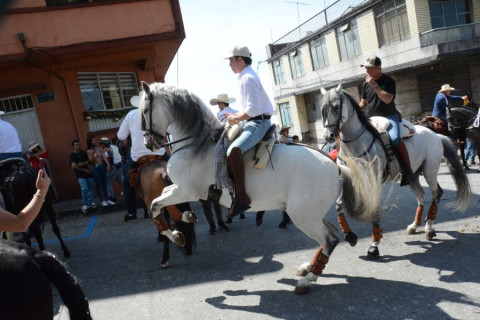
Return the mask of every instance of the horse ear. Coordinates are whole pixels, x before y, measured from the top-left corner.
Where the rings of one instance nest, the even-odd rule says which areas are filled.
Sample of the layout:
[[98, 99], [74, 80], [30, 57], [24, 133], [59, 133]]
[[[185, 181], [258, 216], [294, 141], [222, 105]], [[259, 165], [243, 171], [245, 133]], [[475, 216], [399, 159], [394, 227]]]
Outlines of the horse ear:
[[342, 88], [342, 83], [340, 82], [336, 89], [336, 92], [339, 93], [341, 92]]
[[149, 95], [151, 91], [150, 92], [150, 88], [149, 86], [145, 81], [141, 81], [141, 84], [143, 89], [147, 95]]
[[320, 87], [321, 92], [324, 97], [327, 93], [327, 90], [323, 87]]

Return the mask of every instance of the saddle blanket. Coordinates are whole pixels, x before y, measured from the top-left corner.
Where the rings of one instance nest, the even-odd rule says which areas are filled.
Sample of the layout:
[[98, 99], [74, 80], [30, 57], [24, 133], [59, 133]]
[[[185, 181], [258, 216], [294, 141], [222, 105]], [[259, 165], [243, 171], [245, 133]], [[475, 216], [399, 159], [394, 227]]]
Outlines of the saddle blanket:
[[[372, 125], [381, 133], [385, 132], [387, 131], [390, 124], [389, 120], [387, 118], [378, 116], [374, 116], [369, 119]], [[412, 123], [408, 121], [403, 119], [400, 123], [400, 132], [401, 138], [407, 138], [413, 136], [416, 132], [415, 128]]]

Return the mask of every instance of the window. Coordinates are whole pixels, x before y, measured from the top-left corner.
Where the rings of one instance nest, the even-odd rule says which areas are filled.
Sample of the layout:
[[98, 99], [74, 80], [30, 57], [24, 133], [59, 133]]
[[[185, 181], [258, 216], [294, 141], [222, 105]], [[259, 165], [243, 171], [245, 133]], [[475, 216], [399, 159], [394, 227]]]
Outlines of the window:
[[361, 54], [361, 50], [356, 19], [355, 19], [340, 27], [336, 29], [337, 35], [337, 39], [340, 50], [340, 55], [342, 61], [350, 59]]
[[379, 36], [379, 41], [381, 46], [389, 45], [389, 44], [403, 40], [410, 37], [410, 33], [405, 0], [389, 0], [383, 2], [381, 5], [375, 8], [376, 23]]
[[280, 113], [282, 126], [293, 126], [293, 123], [291, 115], [289, 102], [284, 102], [286, 103], [280, 103], [279, 106]]
[[310, 49], [313, 66], [314, 70], [317, 70], [325, 67], [329, 65], [329, 61], [326, 42], [324, 36], [322, 36], [310, 42]]
[[454, 26], [472, 23], [472, 9], [471, 0], [429, 0], [430, 16], [431, 18], [432, 28], [438, 28]]
[[276, 84], [284, 83], [285, 81], [284, 75], [283, 64], [281, 59], [279, 59], [274, 61], [273, 62], [273, 71], [274, 75], [275, 83]]
[[85, 111], [97, 111], [119, 109], [131, 106], [130, 101], [131, 97], [138, 94], [138, 87], [135, 73], [78, 73], [78, 77]]
[[290, 52], [289, 55], [290, 66], [292, 75], [292, 78], [297, 78], [301, 76], [305, 73], [303, 63], [300, 52], [297, 50], [293, 51], [295, 52]]
[[29, 94], [25, 95], [11, 97], [0, 99], [0, 111], [4, 111], [6, 113], [10, 113], [31, 109], [35, 108], [34, 107], [32, 96]]

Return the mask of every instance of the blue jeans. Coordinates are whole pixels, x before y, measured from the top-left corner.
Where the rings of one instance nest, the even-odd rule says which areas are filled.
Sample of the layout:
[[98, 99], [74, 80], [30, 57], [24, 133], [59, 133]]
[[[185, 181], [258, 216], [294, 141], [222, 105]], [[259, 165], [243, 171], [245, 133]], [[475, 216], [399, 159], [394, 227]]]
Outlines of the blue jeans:
[[113, 164], [115, 165], [111, 165], [111, 169], [110, 173], [107, 174], [107, 183], [108, 193], [110, 197], [114, 197], [115, 195], [113, 187], [113, 182], [116, 181], [123, 187], [124, 179], [123, 169], [122, 164]]
[[476, 151], [474, 146], [470, 139], [468, 137], [466, 140], [466, 144], [465, 161], [467, 161], [470, 157], [471, 161], [471, 162], [475, 162]]
[[247, 121], [240, 136], [231, 143], [227, 151], [227, 156], [229, 156], [233, 148], [239, 147], [243, 155], [247, 151], [252, 148], [260, 141], [271, 126], [270, 120], [254, 120], [252, 121]]
[[94, 174], [95, 182], [97, 189], [97, 194], [100, 199], [100, 201], [105, 201], [109, 199], [108, 191], [107, 186], [107, 168], [105, 164], [100, 164], [102, 165], [95, 165], [94, 168]]
[[93, 176], [88, 178], [79, 178], [77, 179], [79, 184], [81, 188], [82, 203], [83, 205], [90, 206], [94, 201], [94, 190], [95, 184]]
[[395, 148], [399, 146], [401, 139], [400, 135], [399, 116], [398, 114], [396, 114], [392, 115], [386, 116], [390, 123], [390, 125], [387, 131], [392, 143], [392, 146]]

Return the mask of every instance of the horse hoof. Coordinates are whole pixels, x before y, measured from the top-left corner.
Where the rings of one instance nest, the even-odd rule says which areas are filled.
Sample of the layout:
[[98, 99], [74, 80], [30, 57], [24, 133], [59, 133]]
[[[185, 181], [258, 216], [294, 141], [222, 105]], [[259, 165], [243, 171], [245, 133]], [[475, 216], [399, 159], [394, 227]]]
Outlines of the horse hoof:
[[278, 228], [285, 229], [287, 228], [287, 223], [283, 221], [278, 225]]
[[378, 247], [371, 246], [368, 251], [367, 253], [367, 257], [370, 259], [376, 259], [380, 256], [379, 252]]
[[416, 228], [411, 227], [407, 227], [406, 232], [407, 235], [412, 235], [416, 233]]
[[70, 250], [65, 249], [63, 252], [64, 256], [64, 258], [70, 258], [71, 256], [71, 255], [69, 251]]
[[199, 221], [197, 217], [194, 213], [193, 211], [185, 211], [182, 215], [182, 221], [188, 223], [198, 223]]
[[349, 243], [351, 247], [354, 247], [357, 243], [358, 238], [356, 234], [354, 232], [350, 231], [344, 235], [345, 240]]
[[305, 294], [310, 292], [310, 286], [297, 286], [296, 285], [294, 293], [295, 292], [297, 294]]
[[436, 234], [435, 230], [429, 230], [431, 231], [427, 231], [425, 232], [426, 236], [426, 239], [429, 240], [433, 240], [433, 239], [436, 235]]
[[160, 264], [161, 269], [167, 269], [168, 267], [168, 260], [164, 262], [162, 261]]
[[173, 234], [173, 239], [172, 241], [176, 244], [181, 247], [184, 247], [185, 245], [185, 239], [184, 234], [178, 231], [174, 231]]

